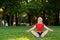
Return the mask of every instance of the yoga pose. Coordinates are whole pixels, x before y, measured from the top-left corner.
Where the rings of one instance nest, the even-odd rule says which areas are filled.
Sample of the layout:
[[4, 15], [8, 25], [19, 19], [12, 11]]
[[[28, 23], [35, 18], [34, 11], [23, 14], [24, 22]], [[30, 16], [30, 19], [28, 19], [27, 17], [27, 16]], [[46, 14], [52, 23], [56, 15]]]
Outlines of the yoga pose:
[[[38, 37], [42, 37], [41, 38], [45, 36], [49, 31], [53, 31], [53, 30], [47, 27], [43, 22], [43, 21], [42, 17], [38, 17], [37, 23], [34, 25], [35, 26], [30, 29], [26, 31], [29, 32], [31, 32], [34, 36]], [[34, 31], [35, 27], [37, 31], [37, 32]], [[43, 32], [44, 27], [46, 30]]]

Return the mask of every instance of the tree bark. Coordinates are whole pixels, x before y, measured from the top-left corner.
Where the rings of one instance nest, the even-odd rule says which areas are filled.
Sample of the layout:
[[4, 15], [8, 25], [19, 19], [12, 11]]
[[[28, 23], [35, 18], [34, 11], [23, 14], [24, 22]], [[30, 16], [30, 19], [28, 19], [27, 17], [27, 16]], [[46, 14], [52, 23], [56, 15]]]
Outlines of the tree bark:
[[56, 10], [55, 13], [55, 17], [54, 15], [55, 19], [54, 25], [59, 25], [59, 10]]
[[43, 10], [43, 14], [42, 19], [43, 17], [43, 21], [45, 24], [45, 10]]
[[30, 26], [31, 24], [31, 16], [28, 12], [28, 20]]

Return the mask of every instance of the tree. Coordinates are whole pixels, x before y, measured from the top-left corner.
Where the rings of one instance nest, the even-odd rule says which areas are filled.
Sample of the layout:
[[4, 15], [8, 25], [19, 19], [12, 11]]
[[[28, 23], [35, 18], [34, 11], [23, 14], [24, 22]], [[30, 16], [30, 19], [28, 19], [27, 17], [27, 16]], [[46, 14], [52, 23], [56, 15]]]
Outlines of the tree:
[[[43, 5], [42, 3], [39, 3], [35, 1], [33, 3], [32, 1], [28, 3], [28, 5], [27, 3], [25, 7], [26, 11], [25, 9], [26, 13], [27, 11], [29, 23], [31, 26], [31, 22], [32, 16], [35, 16], [33, 15], [37, 16], [38, 17], [39, 16], [42, 9]], [[38, 15], [36, 15], [36, 14], [37, 14]]]
[[[18, 0], [0, 0], [0, 3], [1, 5], [0, 5], [1, 7], [4, 7], [4, 13], [3, 13], [3, 16], [6, 16], [6, 15], [10, 17], [8, 18], [9, 20], [7, 20], [9, 25], [11, 24], [11, 20], [13, 22], [13, 20], [12, 20], [12, 15], [16, 15], [19, 12], [19, 9], [18, 9], [20, 7], [20, 0], [18, 1]], [[14, 17], [14, 18], [16, 18]], [[15, 19], [14, 20], [15, 21]], [[4, 18], [5, 18], [5, 17]], [[9, 18], [10, 18], [10, 19]]]
[[49, 0], [49, 2], [51, 6], [54, 13], [55, 13], [54, 18], [54, 22], [55, 20], [54, 24], [57, 25], [59, 24], [59, 17], [60, 5], [60, 0]]

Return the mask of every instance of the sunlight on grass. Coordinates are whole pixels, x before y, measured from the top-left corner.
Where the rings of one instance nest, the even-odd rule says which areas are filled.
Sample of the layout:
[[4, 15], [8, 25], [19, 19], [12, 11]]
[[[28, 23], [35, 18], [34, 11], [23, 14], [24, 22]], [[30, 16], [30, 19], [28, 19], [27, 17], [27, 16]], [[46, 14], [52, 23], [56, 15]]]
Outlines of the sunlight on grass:
[[21, 38], [16, 38], [15, 39], [13, 38], [7, 40], [31, 40], [29, 38], [25, 37], [19, 37]]

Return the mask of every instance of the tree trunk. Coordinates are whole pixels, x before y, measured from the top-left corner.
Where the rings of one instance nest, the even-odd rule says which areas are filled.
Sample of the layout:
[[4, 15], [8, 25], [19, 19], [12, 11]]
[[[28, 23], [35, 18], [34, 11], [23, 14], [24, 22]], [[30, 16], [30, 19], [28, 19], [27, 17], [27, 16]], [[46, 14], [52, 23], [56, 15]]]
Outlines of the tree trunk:
[[12, 19], [10, 15], [10, 17], [10, 27], [11, 25], [11, 21]]
[[8, 24], [9, 27], [10, 25], [10, 16], [8, 15], [6, 15], [6, 20]]
[[18, 26], [18, 16], [17, 18], [18, 14], [16, 14], [16, 26]]
[[43, 9], [43, 14], [42, 19], [43, 17], [43, 21], [45, 24], [45, 11]]
[[55, 17], [54, 15], [55, 19], [54, 25], [58, 25], [59, 23], [59, 10], [56, 10], [55, 13]]
[[28, 20], [30, 26], [31, 24], [31, 16], [28, 12]]

